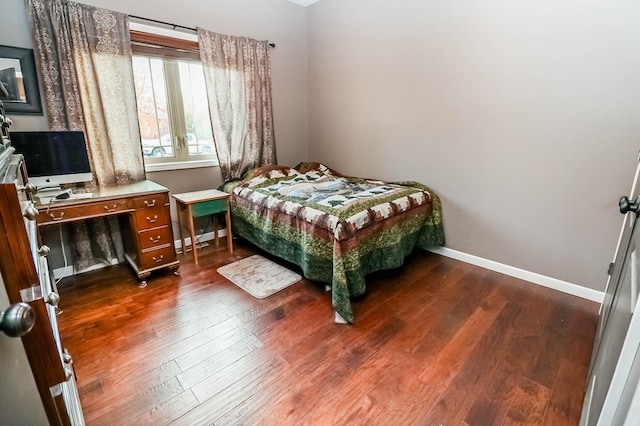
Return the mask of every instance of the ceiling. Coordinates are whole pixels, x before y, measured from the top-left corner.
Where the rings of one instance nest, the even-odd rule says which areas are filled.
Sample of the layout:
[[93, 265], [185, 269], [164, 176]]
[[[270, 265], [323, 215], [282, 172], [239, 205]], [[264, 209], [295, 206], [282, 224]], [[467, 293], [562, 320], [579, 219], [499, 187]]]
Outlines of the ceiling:
[[300, 5], [305, 6], [305, 7], [315, 3], [320, 0], [288, 0], [292, 2]]

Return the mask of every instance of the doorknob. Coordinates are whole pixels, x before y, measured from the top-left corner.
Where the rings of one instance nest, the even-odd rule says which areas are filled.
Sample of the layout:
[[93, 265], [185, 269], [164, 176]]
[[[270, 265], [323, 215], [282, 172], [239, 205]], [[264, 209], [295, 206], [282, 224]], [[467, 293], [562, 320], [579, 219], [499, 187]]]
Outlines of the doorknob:
[[27, 182], [22, 189], [28, 194], [29, 199], [33, 199], [31, 198], [36, 194], [37, 190], [37, 188], [33, 183], [29, 182]]
[[625, 214], [630, 211], [635, 212], [637, 216], [640, 212], [640, 196], [634, 201], [630, 201], [627, 196], [622, 196], [619, 201], [619, 207], [621, 214]]
[[28, 333], [33, 328], [35, 321], [35, 314], [31, 306], [23, 302], [22, 302], [12, 305], [0, 314], [0, 330], [10, 337], [20, 337]]

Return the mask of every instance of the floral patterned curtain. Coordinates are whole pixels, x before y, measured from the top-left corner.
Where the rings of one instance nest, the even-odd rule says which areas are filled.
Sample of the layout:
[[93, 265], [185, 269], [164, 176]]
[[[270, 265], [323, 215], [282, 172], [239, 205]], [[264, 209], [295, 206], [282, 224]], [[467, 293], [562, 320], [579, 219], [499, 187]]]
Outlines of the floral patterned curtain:
[[219, 34], [198, 28], [199, 49], [205, 77], [213, 132], [217, 154], [223, 177], [225, 181], [241, 177], [249, 168], [277, 164], [273, 123], [269, 50], [268, 42]]
[[[139, 135], [133, 78], [128, 17], [123, 14], [65, 0], [25, 0], [25, 6], [31, 28], [35, 55], [43, 86], [50, 128], [54, 130], [80, 130], [85, 132], [90, 161], [96, 185], [115, 185], [138, 181], [145, 178]], [[109, 263], [115, 258], [122, 260], [121, 238], [116, 219], [79, 222], [72, 227], [77, 269], [83, 269], [96, 263]]]

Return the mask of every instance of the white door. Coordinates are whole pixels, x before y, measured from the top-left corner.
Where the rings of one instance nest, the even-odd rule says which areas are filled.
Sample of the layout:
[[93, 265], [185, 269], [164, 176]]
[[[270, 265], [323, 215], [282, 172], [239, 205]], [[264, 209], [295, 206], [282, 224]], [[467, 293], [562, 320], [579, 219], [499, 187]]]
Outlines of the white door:
[[[8, 337], [0, 331], [0, 412], [1, 424], [6, 425], [48, 425], [49, 423], [37, 389], [36, 384], [21, 339]], [[10, 306], [2, 278], [0, 273], [0, 311], [4, 311]]]
[[620, 201], [620, 209], [625, 215], [622, 229], [601, 311], [591, 364], [581, 421], [581, 425], [620, 425], [625, 421], [638, 384], [638, 377], [640, 362], [636, 362], [636, 357], [640, 343], [640, 315], [636, 315], [640, 309], [638, 302], [640, 268], [640, 223], [636, 227], [640, 204], [638, 180], [640, 171], [640, 163], [633, 184], [630, 199], [624, 196]]

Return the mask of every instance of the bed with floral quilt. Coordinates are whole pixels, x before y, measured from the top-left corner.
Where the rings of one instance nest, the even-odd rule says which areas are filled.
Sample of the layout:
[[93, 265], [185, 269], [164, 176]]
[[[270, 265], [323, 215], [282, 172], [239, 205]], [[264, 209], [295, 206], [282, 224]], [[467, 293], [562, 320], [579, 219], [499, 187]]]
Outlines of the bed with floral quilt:
[[222, 189], [229, 193], [233, 232], [268, 252], [300, 266], [307, 279], [330, 284], [336, 322], [355, 322], [350, 298], [366, 293], [365, 276], [374, 271], [402, 266], [405, 257], [417, 247], [424, 249], [445, 244], [439, 197], [426, 186], [416, 182], [385, 182], [377, 180], [345, 176], [320, 163], [302, 163], [294, 168], [282, 166], [269, 166], [250, 170], [239, 180], [226, 183]]

